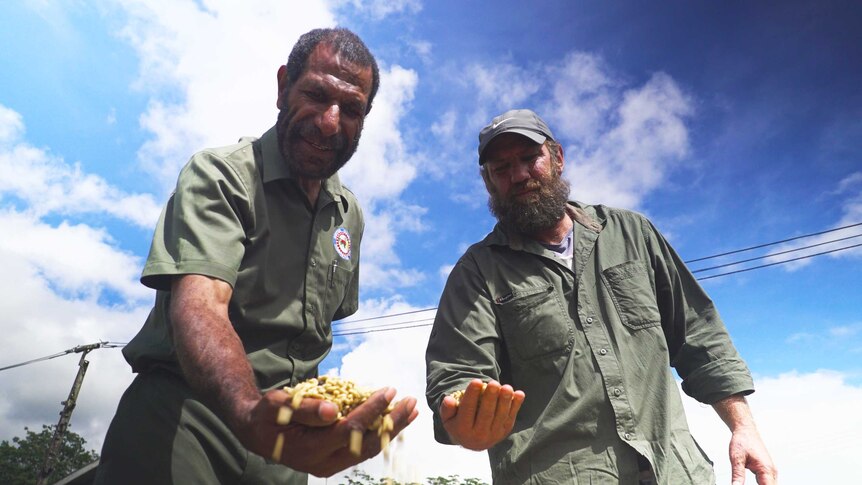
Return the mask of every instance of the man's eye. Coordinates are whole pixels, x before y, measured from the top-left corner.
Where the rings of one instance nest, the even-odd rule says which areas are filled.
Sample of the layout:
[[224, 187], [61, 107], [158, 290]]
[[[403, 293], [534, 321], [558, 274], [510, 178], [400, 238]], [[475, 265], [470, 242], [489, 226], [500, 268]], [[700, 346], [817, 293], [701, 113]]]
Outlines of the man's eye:
[[343, 108], [345, 113], [350, 116], [356, 118], [363, 116], [365, 110], [356, 105], [348, 105]]
[[324, 94], [318, 91], [306, 91], [306, 96], [310, 99], [316, 101], [322, 101], [324, 98]]

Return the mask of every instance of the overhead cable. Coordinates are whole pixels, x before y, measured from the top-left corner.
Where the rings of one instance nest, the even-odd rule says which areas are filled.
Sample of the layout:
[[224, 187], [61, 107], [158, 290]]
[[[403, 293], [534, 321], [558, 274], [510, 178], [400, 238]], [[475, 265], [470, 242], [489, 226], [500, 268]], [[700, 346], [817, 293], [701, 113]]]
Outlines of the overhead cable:
[[47, 356], [34, 359], [24, 362], [0, 368], [0, 371], [2, 371], [56, 358], [65, 355], [72, 353], [78, 353], [93, 350], [99, 348], [110, 348], [121, 347], [125, 345], [125, 343], [101, 341], [97, 343], [77, 346], [58, 353]]
[[862, 233], [854, 235], [800, 247], [783, 251], [773, 253], [769, 253], [765, 255], [733, 262], [714, 266], [705, 268], [701, 268], [690, 271], [693, 273], [697, 273], [725, 267], [732, 266], [744, 263], [777, 256], [790, 253], [821, 246], [838, 242], [858, 237], [862, 237]]
[[699, 280], [705, 280], [739, 273], [772, 266], [778, 265], [822, 255], [850, 249], [862, 246], [862, 243], [853, 245], [836, 249], [790, 259], [772, 263], [752, 267], [714, 275], [696, 278]]
[[738, 253], [770, 246], [796, 240], [837, 231], [862, 225], [862, 222], [852, 224], [823, 231], [802, 235], [778, 241], [771, 242], [745, 248], [731, 251], [709, 256], [684, 261], [686, 264], [705, 260]]

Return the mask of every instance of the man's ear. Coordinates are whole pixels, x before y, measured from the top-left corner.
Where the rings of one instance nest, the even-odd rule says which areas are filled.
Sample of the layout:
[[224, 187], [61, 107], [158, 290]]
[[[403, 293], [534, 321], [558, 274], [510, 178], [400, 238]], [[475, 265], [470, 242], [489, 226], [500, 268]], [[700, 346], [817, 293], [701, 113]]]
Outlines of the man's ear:
[[563, 145], [558, 143], [556, 147], [558, 151], [558, 174], [562, 174], [565, 164], [564, 155], [564, 151], [562, 146]]
[[278, 68], [277, 75], [277, 80], [278, 92], [276, 105], [278, 109], [282, 109], [286, 102], [287, 91], [288, 79], [286, 65], [282, 65]]

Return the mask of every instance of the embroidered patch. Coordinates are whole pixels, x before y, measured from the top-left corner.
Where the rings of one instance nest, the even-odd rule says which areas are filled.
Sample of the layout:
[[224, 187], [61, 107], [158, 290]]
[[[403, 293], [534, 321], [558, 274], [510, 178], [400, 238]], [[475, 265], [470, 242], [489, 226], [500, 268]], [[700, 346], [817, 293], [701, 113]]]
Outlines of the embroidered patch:
[[350, 260], [351, 254], [351, 247], [352, 245], [350, 235], [346, 228], [340, 227], [333, 233], [333, 243], [335, 250], [340, 257], [346, 260]]

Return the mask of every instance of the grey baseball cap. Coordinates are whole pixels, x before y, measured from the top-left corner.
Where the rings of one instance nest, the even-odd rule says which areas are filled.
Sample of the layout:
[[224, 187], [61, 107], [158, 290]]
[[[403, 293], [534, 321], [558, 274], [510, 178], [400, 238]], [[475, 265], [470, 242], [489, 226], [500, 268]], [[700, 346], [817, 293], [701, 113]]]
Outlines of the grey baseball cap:
[[528, 109], [514, 109], [506, 112], [496, 117], [486, 126], [482, 129], [479, 135], [479, 144], [478, 149], [480, 166], [484, 163], [483, 155], [483, 151], [492, 140], [500, 134], [512, 132], [520, 134], [539, 144], [544, 143], [547, 138], [555, 140], [554, 136], [545, 122], [534, 112]]

